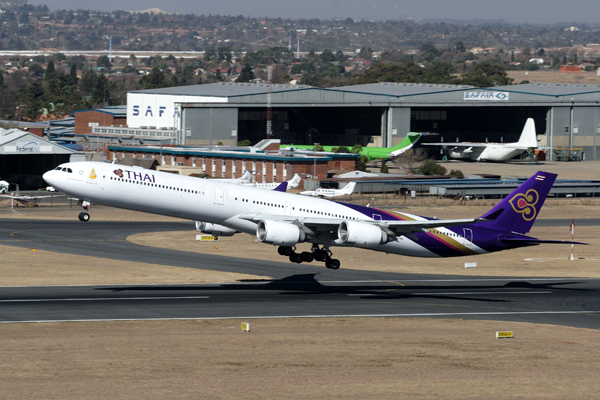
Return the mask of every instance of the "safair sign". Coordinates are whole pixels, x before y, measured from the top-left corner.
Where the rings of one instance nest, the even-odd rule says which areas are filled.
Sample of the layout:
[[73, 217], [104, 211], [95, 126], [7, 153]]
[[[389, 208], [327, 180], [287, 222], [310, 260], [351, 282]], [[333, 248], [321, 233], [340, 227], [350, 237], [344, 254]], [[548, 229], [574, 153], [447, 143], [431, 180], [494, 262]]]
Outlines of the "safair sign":
[[226, 102], [226, 98], [224, 99], [214, 97], [196, 96], [191, 96], [163, 94], [137, 93], [133, 92], [127, 94], [127, 120], [129, 127], [137, 128], [143, 126], [161, 128], [174, 128], [175, 124], [179, 124], [180, 117], [180, 109], [176, 103], [203, 103]]
[[509, 101], [509, 92], [482, 91], [464, 91], [463, 94], [463, 100], [466, 101]]

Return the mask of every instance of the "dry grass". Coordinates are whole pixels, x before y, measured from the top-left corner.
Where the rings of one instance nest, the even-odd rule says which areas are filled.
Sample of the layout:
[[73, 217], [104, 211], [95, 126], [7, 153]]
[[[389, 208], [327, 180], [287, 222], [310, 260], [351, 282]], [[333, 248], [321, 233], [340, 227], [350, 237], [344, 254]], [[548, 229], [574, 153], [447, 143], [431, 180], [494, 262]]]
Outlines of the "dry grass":
[[269, 278], [261, 276], [184, 268], [171, 266], [121, 261], [74, 255], [68, 255], [40, 250], [0, 245], [0, 252], [2, 256], [2, 262], [0, 266], [0, 286], [72, 285], [138, 284], [200, 283], [234, 282], [243, 279]]
[[[307, 399], [429, 399], [433, 398], [454, 399], [596, 399], [600, 384], [598, 380], [600, 331], [510, 322], [379, 318], [324, 318], [320, 319], [251, 320], [251, 333], [240, 333], [240, 320], [25, 324], [0, 325], [0, 377], [0, 399], [163, 399], [167, 398], [220, 399], [240, 398], [255, 399], [278, 398]], [[513, 330], [515, 339], [496, 340], [494, 333], [499, 330]]]

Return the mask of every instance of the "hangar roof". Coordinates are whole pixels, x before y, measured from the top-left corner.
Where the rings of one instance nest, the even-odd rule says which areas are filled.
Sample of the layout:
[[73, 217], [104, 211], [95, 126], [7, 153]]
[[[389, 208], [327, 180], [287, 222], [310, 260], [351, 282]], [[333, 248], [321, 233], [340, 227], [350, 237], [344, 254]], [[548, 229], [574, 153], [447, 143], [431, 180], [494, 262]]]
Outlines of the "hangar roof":
[[31, 133], [15, 129], [5, 130], [0, 128], [0, 154], [71, 154], [75, 151], [66, 148], [50, 141], [39, 137]]
[[504, 86], [488, 88], [488, 90], [499, 91], [507, 91], [515, 93], [529, 94], [555, 97], [599, 93], [600, 91], [600, 85], [578, 84], [556, 83], [531, 83], [529, 84], [525, 84]]
[[111, 106], [103, 108], [96, 109], [80, 110], [74, 112], [73, 115], [77, 114], [77, 113], [93, 111], [109, 114], [113, 115], [115, 117], [123, 117], [123, 118], [127, 116], [127, 105], [119, 105], [117, 106]]
[[381, 82], [379, 83], [340, 87], [328, 89], [325, 90], [336, 91], [340, 91], [361, 94], [376, 95], [400, 97], [406, 96], [421, 95], [461, 91], [473, 88], [473, 86], [465, 85], [431, 84]]
[[[128, 93], [154, 94], [175, 95], [198, 96], [230, 97], [250, 95], [264, 94], [268, 93], [268, 84], [264, 83], [237, 83], [221, 82], [219, 83], [184, 86], [166, 88], [132, 91]], [[303, 85], [273, 84], [271, 89], [273, 93], [310, 89], [314, 87]]]

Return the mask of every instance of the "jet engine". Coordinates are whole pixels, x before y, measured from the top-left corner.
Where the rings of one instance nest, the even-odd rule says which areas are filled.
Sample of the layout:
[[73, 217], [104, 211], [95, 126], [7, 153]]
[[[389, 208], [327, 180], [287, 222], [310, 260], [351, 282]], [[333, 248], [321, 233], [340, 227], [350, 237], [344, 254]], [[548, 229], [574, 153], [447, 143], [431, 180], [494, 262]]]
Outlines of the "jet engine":
[[257, 224], [256, 236], [260, 242], [281, 246], [293, 246], [300, 242], [304, 241], [306, 237], [305, 233], [297, 226], [292, 224], [278, 221], [266, 220], [262, 220]]
[[233, 236], [237, 231], [233, 229], [220, 225], [216, 224], [208, 223], [201, 221], [195, 221], [196, 229], [201, 232], [211, 235], [228, 237], [226, 236]]
[[354, 221], [343, 221], [338, 228], [338, 236], [343, 243], [360, 247], [371, 247], [386, 243], [388, 240], [388, 235], [377, 226], [371, 224]]

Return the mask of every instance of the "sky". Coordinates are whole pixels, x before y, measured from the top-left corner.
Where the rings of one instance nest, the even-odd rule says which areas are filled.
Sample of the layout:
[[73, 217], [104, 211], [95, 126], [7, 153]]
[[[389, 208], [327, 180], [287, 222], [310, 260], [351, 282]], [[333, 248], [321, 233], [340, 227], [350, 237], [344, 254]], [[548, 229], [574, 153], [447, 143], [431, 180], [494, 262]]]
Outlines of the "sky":
[[448, 18], [464, 20], [473, 19], [504, 20], [511, 23], [531, 23], [540, 24], [561, 22], [592, 23], [600, 23], [600, 1], [596, 0], [459, 0], [259, 0], [222, 0], [210, 1], [188, 0], [101, 0], [28, 0], [33, 5], [46, 4], [51, 10], [64, 9], [84, 9], [102, 11], [126, 10], [131, 11], [159, 7], [162, 11], [186, 14], [207, 15], [212, 14], [257, 17], [276, 17], [297, 19], [304, 18], [317, 18], [321, 19], [340, 18], [391, 20], [409, 17], [416, 19], [437, 19]]

